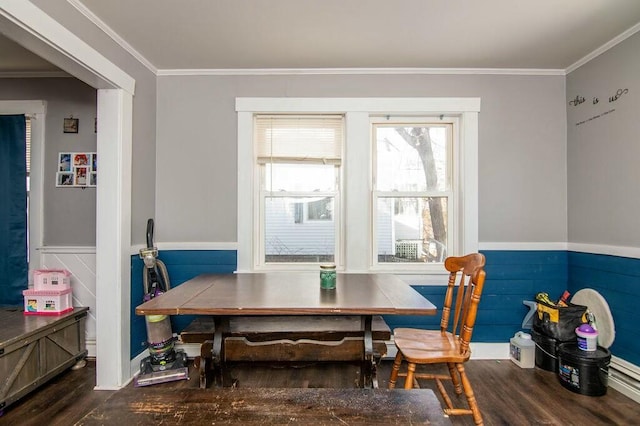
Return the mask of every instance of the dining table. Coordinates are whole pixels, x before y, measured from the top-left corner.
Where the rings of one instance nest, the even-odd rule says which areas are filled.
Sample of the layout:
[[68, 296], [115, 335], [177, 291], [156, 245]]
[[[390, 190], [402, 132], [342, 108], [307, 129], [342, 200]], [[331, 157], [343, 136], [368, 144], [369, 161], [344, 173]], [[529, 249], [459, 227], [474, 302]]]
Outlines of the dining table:
[[[217, 383], [222, 383], [224, 374], [224, 330], [228, 320], [233, 317], [270, 316], [315, 316], [320, 315], [349, 316], [358, 315], [361, 319], [362, 353], [362, 373], [365, 387], [377, 387], [376, 368], [373, 350], [372, 323], [373, 316], [400, 315], [419, 316], [436, 314], [437, 309], [431, 302], [398, 276], [390, 273], [337, 273], [335, 289], [325, 289], [321, 284], [318, 272], [300, 271], [268, 272], [221, 274], [207, 273], [199, 275], [136, 307], [136, 315], [206, 315], [213, 318], [213, 324], [210, 360]], [[207, 387], [202, 381], [201, 374], [201, 387]]]

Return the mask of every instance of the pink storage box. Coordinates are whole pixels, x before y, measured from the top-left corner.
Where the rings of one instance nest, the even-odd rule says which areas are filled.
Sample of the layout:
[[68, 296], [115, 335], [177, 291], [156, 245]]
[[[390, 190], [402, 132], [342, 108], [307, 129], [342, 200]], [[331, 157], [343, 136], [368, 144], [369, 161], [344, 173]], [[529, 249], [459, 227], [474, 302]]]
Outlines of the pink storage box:
[[62, 290], [71, 288], [70, 281], [71, 274], [68, 270], [60, 269], [40, 269], [34, 271], [34, 290]]
[[60, 290], [34, 290], [32, 289], [23, 291], [24, 301], [24, 315], [60, 315], [73, 310], [72, 301], [72, 292], [71, 288]]

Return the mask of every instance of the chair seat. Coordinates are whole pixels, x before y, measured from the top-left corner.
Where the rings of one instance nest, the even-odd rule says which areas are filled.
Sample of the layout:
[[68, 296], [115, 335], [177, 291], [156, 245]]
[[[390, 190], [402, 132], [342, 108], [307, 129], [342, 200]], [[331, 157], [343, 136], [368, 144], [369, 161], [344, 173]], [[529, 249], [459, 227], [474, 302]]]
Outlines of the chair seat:
[[411, 363], [438, 363], [445, 362], [457, 363], [466, 362], [470, 357], [471, 351], [467, 350], [465, 353], [461, 353], [459, 339], [455, 336], [448, 332], [443, 334], [440, 330], [427, 330], [408, 328], [396, 328], [394, 331], [394, 342], [397, 347], [402, 353], [407, 361]]

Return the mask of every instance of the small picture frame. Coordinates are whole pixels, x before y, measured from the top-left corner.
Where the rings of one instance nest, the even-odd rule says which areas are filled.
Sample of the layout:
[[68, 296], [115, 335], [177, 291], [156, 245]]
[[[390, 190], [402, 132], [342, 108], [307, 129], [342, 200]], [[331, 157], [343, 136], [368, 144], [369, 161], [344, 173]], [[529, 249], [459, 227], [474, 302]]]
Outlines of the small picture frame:
[[79, 123], [79, 119], [75, 118], [64, 118], [63, 127], [64, 134], [65, 133], [78, 133]]
[[59, 156], [59, 164], [58, 171], [61, 172], [71, 172], [71, 154], [69, 153], [60, 153]]
[[73, 186], [74, 184], [74, 173], [68, 173], [64, 172], [66, 173], [58, 173], [57, 180], [58, 178], [57, 185], [58, 186]]

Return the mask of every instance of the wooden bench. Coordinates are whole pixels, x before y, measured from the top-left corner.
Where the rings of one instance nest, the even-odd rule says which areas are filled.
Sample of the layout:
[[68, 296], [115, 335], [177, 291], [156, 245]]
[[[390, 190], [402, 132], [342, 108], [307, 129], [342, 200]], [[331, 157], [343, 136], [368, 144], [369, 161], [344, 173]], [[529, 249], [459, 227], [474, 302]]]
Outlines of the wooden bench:
[[[222, 326], [223, 348], [219, 349], [223, 362], [307, 362], [311, 361], [326, 362], [363, 362], [363, 324], [360, 316], [266, 316], [232, 317]], [[183, 343], [201, 343], [201, 355], [197, 362], [201, 367], [202, 383], [206, 383], [210, 365], [209, 359], [213, 350], [214, 319], [210, 317], [198, 317], [182, 331], [180, 337]], [[391, 330], [381, 316], [374, 316], [371, 325], [373, 343], [374, 359], [378, 360], [386, 354], [386, 341], [390, 340]]]
[[335, 424], [354, 425], [451, 425], [449, 418], [444, 415], [441, 405], [431, 389], [406, 390], [402, 389], [388, 390], [384, 389], [284, 388], [262, 388], [246, 389], [242, 388], [206, 390], [190, 388], [180, 389], [164, 387], [134, 388], [130, 386], [119, 391], [76, 423], [78, 425], [127, 424], [149, 425], [156, 424], [203, 424], [280, 425], [286, 424], [315, 425]]

